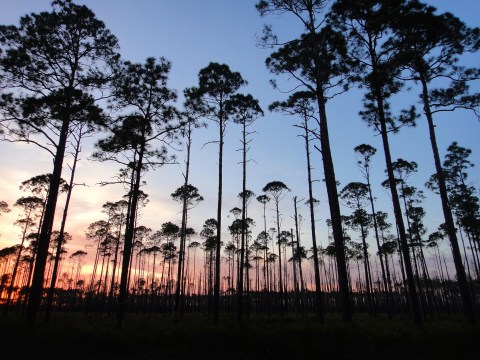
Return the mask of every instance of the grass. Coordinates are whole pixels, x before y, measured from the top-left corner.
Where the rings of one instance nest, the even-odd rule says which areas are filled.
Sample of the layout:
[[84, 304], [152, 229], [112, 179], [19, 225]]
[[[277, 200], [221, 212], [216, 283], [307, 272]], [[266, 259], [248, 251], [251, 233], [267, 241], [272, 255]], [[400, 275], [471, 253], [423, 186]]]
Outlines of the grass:
[[13, 314], [0, 319], [0, 336], [2, 347], [2, 355], [10, 355], [17, 359], [35, 358], [65, 359], [214, 359], [264, 359], [273, 358], [310, 359], [314, 358], [329, 359], [480, 359], [480, 348], [476, 345], [480, 338], [479, 328], [470, 327], [459, 317], [448, 317], [428, 321], [422, 327], [416, 327], [407, 319], [396, 319], [392, 321], [382, 318], [373, 319], [363, 315], [356, 315], [353, 325], [346, 325], [336, 316], [330, 314], [322, 325], [312, 318], [306, 319], [291, 317], [253, 317], [239, 325], [234, 317], [222, 317], [219, 326], [214, 326], [210, 318], [199, 315], [187, 315], [184, 320], [178, 321], [173, 317], [161, 315], [128, 315], [122, 327], [117, 329], [114, 316], [73, 314], [54, 314], [50, 323], [38, 322], [34, 332], [29, 334], [25, 330], [27, 325]]

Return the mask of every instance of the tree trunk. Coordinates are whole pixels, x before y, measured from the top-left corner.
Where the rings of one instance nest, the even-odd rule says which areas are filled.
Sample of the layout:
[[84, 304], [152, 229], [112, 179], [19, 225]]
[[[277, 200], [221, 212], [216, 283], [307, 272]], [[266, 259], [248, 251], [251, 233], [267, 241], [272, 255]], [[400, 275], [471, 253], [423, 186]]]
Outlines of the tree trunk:
[[[217, 211], [217, 222], [216, 245], [215, 270], [214, 299], [214, 324], [218, 325], [220, 305], [220, 290], [221, 252], [221, 236], [222, 206], [223, 164], [224, 126], [225, 118], [224, 120], [222, 115], [219, 124], [219, 152], [218, 175], [218, 188]], [[223, 103], [220, 107], [223, 113]]]
[[128, 292], [127, 285], [132, 248], [136, 218], [136, 211], [138, 202], [142, 168], [143, 162], [143, 156], [145, 148], [145, 144], [142, 144], [139, 153], [135, 168], [135, 179], [131, 193], [131, 202], [124, 242], [124, 247], [122, 263], [122, 268], [119, 292], [119, 306], [117, 314], [117, 323], [120, 328], [124, 317]]
[[323, 296], [321, 286], [320, 273], [319, 266], [318, 251], [316, 238], [315, 215], [314, 210], [313, 195], [313, 191], [311, 171], [310, 150], [309, 141], [309, 130], [307, 121], [306, 119], [305, 134], [305, 143], [307, 162], [308, 189], [309, 197], [310, 223], [311, 232], [312, 236], [313, 254], [314, 265], [315, 287], [315, 294], [316, 300], [315, 302], [316, 314], [322, 323], [323, 321]]
[[277, 231], [277, 239], [278, 247], [279, 255], [278, 253], [279, 267], [279, 273], [278, 280], [279, 288], [280, 306], [280, 310], [282, 317], [284, 314], [284, 302], [284, 291], [283, 287], [282, 266], [282, 257], [280, 229], [280, 225], [279, 204], [279, 199], [277, 198], [275, 199], [276, 205], [276, 209]]
[[475, 313], [466, 275], [462, 260], [451, 209], [449, 205], [447, 192], [443, 170], [441, 164], [435, 133], [435, 128], [429, 102], [427, 82], [425, 78], [421, 76], [422, 90], [422, 99], [424, 107], [424, 112], [427, 119], [431, 143], [440, 195], [445, 222], [452, 250], [453, 257], [463, 305], [463, 311], [468, 323], [472, 324], [476, 323]]
[[176, 288], [175, 293], [175, 300], [174, 311], [183, 314], [183, 302], [184, 290], [182, 285], [184, 276], [184, 263], [186, 240], [186, 232], [188, 216], [187, 201], [188, 203], [187, 194], [187, 187], [189, 183], [190, 158], [191, 144], [192, 140], [191, 139], [191, 123], [188, 124], [187, 141], [187, 155], [183, 196], [182, 213], [182, 218], [180, 238], [179, 253]]
[[30, 209], [28, 215], [26, 219], [25, 226], [23, 230], [22, 238], [20, 246], [18, 250], [18, 254], [15, 262], [13, 271], [11, 279], [10, 286], [8, 287], [7, 300], [4, 306], [3, 314], [6, 315], [8, 311], [10, 304], [13, 290], [20, 261], [24, 243], [26, 237], [26, 233], [30, 219], [32, 209]]
[[[245, 244], [247, 228], [246, 219], [246, 151], [247, 153], [246, 145], [247, 147], [246, 138], [246, 121], [244, 121], [242, 134], [243, 138], [242, 145], [243, 143], [242, 160], [242, 231], [241, 236], [240, 259], [240, 269], [237, 289], [238, 299], [238, 309], [237, 318], [240, 323], [243, 313], [243, 291], [245, 255]], [[248, 275], [247, 277], [247, 287], [248, 285]]]
[[325, 100], [323, 96], [323, 91], [318, 80], [317, 95], [317, 99], [319, 111], [320, 139], [323, 164], [329, 204], [336, 255], [338, 279], [343, 320], [348, 323], [352, 322], [352, 308], [349, 289], [347, 268], [343, 235], [340, 207], [333, 163], [330, 146], [325, 105]]
[[73, 190], [75, 173], [78, 160], [78, 156], [80, 152], [80, 144], [82, 136], [82, 128], [80, 128], [79, 131], [73, 160], [73, 164], [71, 169], [71, 173], [68, 191], [62, 218], [61, 226], [59, 232], [58, 242], [55, 255], [54, 266], [51, 279], [50, 287], [48, 292], [45, 313], [45, 319], [47, 322], [50, 320], [50, 316], [53, 300], [56, 282], [57, 281], [58, 271], [61, 255], [62, 246], [64, 242], [64, 235], [66, 222], [68, 214], [68, 210]]
[[299, 304], [299, 288], [298, 284], [297, 273], [295, 255], [296, 250], [295, 249], [295, 244], [293, 230], [292, 228], [290, 234], [291, 240], [290, 244], [292, 249], [292, 258], [293, 280], [294, 302], [294, 310], [298, 312]]
[[376, 99], [381, 130], [381, 134], [387, 170], [389, 187], [391, 192], [395, 218], [396, 220], [400, 241], [400, 246], [404, 261], [404, 266], [406, 274], [411, 311], [412, 318], [415, 324], [420, 325], [422, 321], [421, 320], [420, 310], [418, 300], [417, 292], [415, 286], [414, 278], [406, 234], [400, 205], [392, 163], [385, 116], [384, 111], [384, 103], [381, 96], [376, 96]]
[[386, 298], [387, 311], [390, 320], [392, 318], [391, 301], [391, 289], [388, 279], [387, 281], [387, 276], [384, 262], [383, 258], [383, 254], [381, 250], [380, 239], [379, 240], [378, 226], [377, 222], [375, 209], [373, 196], [372, 194], [370, 181], [369, 168], [365, 169], [366, 173], [366, 178], [372, 214], [375, 236], [376, 243], [377, 245], [380, 262], [383, 282], [384, 286], [384, 290], [386, 293], [385, 300]]
[[371, 315], [376, 315], [376, 312], [374, 300], [372, 292], [372, 285], [371, 270], [368, 255], [366, 240], [365, 228], [361, 224], [361, 229], [362, 247], [364, 259], [364, 267], [366, 286], [368, 301], [369, 310]]
[[[32, 328], [35, 323], [37, 313], [40, 307], [43, 295], [43, 288], [45, 268], [47, 260], [50, 240], [54, 219], [60, 184], [63, 165], [70, 122], [68, 111], [71, 105], [71, 96], [66, 98], [70, 101], [66, 104], [67, 114], [64, 116], [54, 159], [54, 163], [52, 175], [50, 181], [49, 191], [46, 205], [45, 212], [37, 247], [37, 257], [34, 268], [32, 283], [29, 299], [26, 311], [26, 320]], [[71, 93], [72, 89], [68, 87], [67, 94]]]
[[109, 307], [110, 309], [114, 306], [113, 305], [114, 287], [117, 268], [118, 257], [120, 242], [122, 227], [122, 223], [120, 223], [118, 232], [117, 241], [115, 245], [115, 251], [113, 263], [112, 277], [111, 282], [109, 296]]

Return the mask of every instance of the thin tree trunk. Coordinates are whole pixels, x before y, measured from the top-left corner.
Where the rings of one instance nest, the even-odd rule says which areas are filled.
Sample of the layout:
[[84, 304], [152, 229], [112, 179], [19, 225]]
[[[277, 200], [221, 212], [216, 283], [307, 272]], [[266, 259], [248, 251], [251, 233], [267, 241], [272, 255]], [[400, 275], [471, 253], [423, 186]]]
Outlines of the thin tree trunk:
[[186, 232], [188, 216], [188, 210], [187, 206], [188, 202], [187, 195], [187, 187], [189, 183], [190, 160], [191, 146], [192, 141], [191, 136], [192, 131], [191, 128], [191, 123], [188, 124], [187, 139], [187, 154], [185, 174], [184, 180], [183, 202], [182, 207], [182, 219], [180, 236], [179, 255], [177, 274], [177, 280], [175, 294], [175, 300], [174, 311], [177, 312], [183, 313], [183, 301], [184, 291], [183, 293], [182, 288], [184, 273], [184, 261], [186, 241]]
[[[220, 306], [220, 273], [221, 269], [220, 265], [221, 255], [221, 245], [222, 201], [223, 172], [223, 156], [224, 134], [224, 124], [223, 113], [219, 122], [219, 152], [218, 175], [218, 187], [217, 210], [217, 223], [216, 246], [215, 269], [214, 299], [213, 309], [214, 315], [214, 324], [218, 325]], [[223, 112], [223, 102], [220, 106], [221, 111]]]
[[364, 259], [364, 266], [365, 276], [366, 288], [368, 300], [369, 310], [371, 315], [376, 315], [376, 311], [373, 297], [372, 292], [372, 287], [371, 270], [368, 257], [368, 253], [366, 241], [366, 236], [364, 227], [361, 224], [361, 229], [362, 247]]
[[120, 242], [122, 227], [122, 222], [120, 222], [119, 229], [117, 233], [117, 240], [115, 246], [115, 251], [113, 263], [112, 277], [110, 286], [109, 299], [109, 307], [110, 309], [113, 305], [113, 300], [114, 290], [115, 280], [117, 268], [118, 257]]
[[[241, 236], [240, 259], [240, 269], [238, 283], [237, 287], [238, 301], [238, 307], [237, 318], [240, 323], [243, 313], [243, 288], [244, 274], [245, 252], [246, 251], [245, 246], [247, 227], [246, 220], [246, 154], [247, 150], [246, 135], [246, 121], [244, 121], [242, 134], [243, 138], [242, 145], [243, 143], [242, 160], [242, 231]], [[248, 285], [248, 278], [247, 280], [247, 287]]]
[[29, 209], [29, 211], [28, 215], [26, 219], [25, 226], [23, 230], [22, 238], [20, 246], [18, 250], [18, 254], [15, 262], [11, 279], [10, 285], [8, 288], [7, 296], [7, 300], [4, 306], [4, 308], [3, 312], [4, 316], [7, 315], [11, 300], [13, 290], [16, 278], [18, 268], [20, 261], [24, 243], [26, 237], [26, 233], [30, 219], [32, 209]]
[[315, 292], [316, 300], [315, 302], [316, 314], [319, 319], [323, 324], [323, 296], [321, 288], [321, 282], [319, 266], [318, 251], [316, 236], [315, 215], [314, 211], [313, 194], [312, 178], [311, 173], [310, 146], [309, 131], [307, 119], [305, 119], [305, 145], [307, 161], [307, 167], [308, 187], [309, 199], [310, 221], [310, 226], [312, 238], [313, 252], [314, 267], [315, 285]]
[[299, 289], [297, 275], [296, 264], [295, 255], [296, 251], [295, 248], [295, 244], [293, 230], [292, 228], [290, 234], [291, 240], [290, 244], [292, 249], [292, 258], [293, 278], [293, 284], [294, 300], [295, 310], [298, 311], [299, 299]]
[[384, 108], [384, 103], [382, 97], [377, 95], [376, 99], [381, 130], [381, 134], [387, 170], [389, 187], [391, 192], [395, 218], [396, 220], [400, 241], [400, 246], [404, 261], [404, 266], [406, 274], [411, 311], [412, 318], [415, 324], [420, 325], [422, 321], [421, 318], [420, 310], [417, 293], [415, 286], [414, 278], [406, 234], [405, 228], [398, 195], [393, 169], [387, 130]]
[[453, 257], [463, 305], [464, 316], [471, 325], [476, 323], [475, 313], [471, 296], [469, 289], [464, 267], [462, 261], [451, 210], [448, 200], [448, 195], [445, 182], [444, 173], [442, 168], [436, 139], [435, 128], [429, 102], [427, 82], [425, 78], [421, 76], [422, 90], [422, 99], [424, 107], [424, 112], [427, 119], [436, 172], [443, 212], [446, 226], [452, 250]]
[[387, 277], [388, 270], [386, 270], [383, 258], [383, 254], [381, 250], [380, 239], [378, 231], [378, 227], [375, 209], [373, 195], [371, 189], [369, 170], [367, 167], [366, 172], [366, 178], [371, 208], [374, 228], [375, 238], [377, 246], [380, 262], [383, 282], [384, 286], [384, 290], [386, 293], [385, 299], [386, 299], [387, 310], [390, 320], [392, 316], [391, 306], [390, 301], [391, 303], [391, 287], [389, 283], [389, 276]]
[[278, 284], [279, 288], [280, 304], [280, 310], [282, 317], [284, 313], [284, 302], [284, 290], [283, 286], [282, 267], [282, 254], [280, 236], [280, 222], [279, 207], [279, 203], [278, 199], [275, 199], [276, 203], [276, 209], [277, 231], [277, 239], [278, 247], [279, 255], [278, 253], [279, 267]]
[[55, 288], [56, 283], [58, 274], [58, 270], [61, 256], [62, 246], [64, 242], [64, 235], [69, 206], [74, 185], [74, 180], [76, 168], [80, 151], [81, 150], [80, 145], [82, 137], [82, 125], [79, 129], [79, 131], [74, 153], [73, 164], [71, 169], [71, 173], [67, 195], [60, 228], [59, 233], [53, 269], [49, 291], [48, 291], [46, 307], [45, 312], [45, 320], [48, 322], [50, 319], [51, 310]]

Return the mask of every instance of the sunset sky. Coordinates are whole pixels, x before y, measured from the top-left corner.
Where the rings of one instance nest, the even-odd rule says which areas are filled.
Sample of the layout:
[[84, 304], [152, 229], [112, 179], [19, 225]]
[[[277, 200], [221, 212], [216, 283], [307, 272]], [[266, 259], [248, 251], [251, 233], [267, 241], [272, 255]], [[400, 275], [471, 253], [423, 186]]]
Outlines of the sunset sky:
[[[239, 91], [251, 94], [259, 100], [266, 114], [251, 127], [254, 131], [249, 156], [247, 188], [259, 195], [264, 185], [271, 181], [283, 181], [292, 191], [280, 203], [283, 216], [282, 229], [293, 228], [293, 195], [306, 200], [307, 192], [305, 152], [299, 130], [291, 126], [299, 120], [268, 111], [268, 105], [276, 100], [285, 99], [288, 95], [272, 88], [268, 81], [275, 77], [265, 68], [265, 60], [272, 50], [257, 47], [257, 40], [264, 24], [272, 24], [281, 41], [297, 37], [303, 29], [292, 16], [261, 18], [254, 7], [256, 0], [186, 0], [178, 1], [76, 0], [76, 4], [86, 4], [119, 40], [121, 57], [132, 62], [144, 62], [147, 57], [164, 57], [173, 63], [168, 85], [180, 95], [177, 105], [181, 109], [183, 89], [197, 85], [199, 71], [211, 62], [225, 63], [234, 71], [239, 71], [248, 84]], [[355, 89], [327, 103], [327, 108], [332, 150], [337, 179], [341, 183], [339, 189], [351, 181], [362, 181], [353, 149], [357, 144], [368, 143], [378, 148], [372, 164], [373, 190], [377, 199], [377, 209], [392, 213], [388, 195], [380, 184], [385, 178], [383, 151], [380, 138], [359, 119], [358, 113], [361, 109], [362, 89]], [[76, 177], [77, 185], [74, 190], [66, 230], [73, 235], [73, 241], [68, 245], [69, 253], [85, 248], [85, 230], [90, 223], [104, 218], [100, 208], [107, 201], [118, 201], [125, 192], [119, 186], [99, 187], [98, 182], [113, 179], [118, 169], [116, 164], [91, 162], [89, 158], [94, 150], [93, 144], [105, 135], [99, 134], [84, 142]], [[419, 163], [419, 171], [411, 179], [412, 183], [425, 191], [426, 227], [432, 233], [442, 221], [439, 199], [423, 186], [434, 171], [433, 160], [425, 119], [421, 117], [416, 128], [402, 129], [399, 134], [390, 136], [393, 159], [401, 158]], [[204, 202], [190, 212], [190, 225], [199, 233], [205, 220], [216, 216], [217, 172], [217, 146], [205, 143], [217, 139], [217, 127], [211, 122], [207, 129], [199, 129], [193, 135], [194, 147], [192, 157], [191, 182], [205, 198]], [[52, 160], [49, 154], [32, 145], [1, 142], [0, 185], [0, 199], [12, 206], [17, 199], [26, 195], [18, 189], [21, 182], [37, 175], [52, 172]], [[150, 203], [142, 210], [138, 224], [158, 230], [163, 222], [171, 221], [180, 224], [180, 206], [171, 199], [170, 194], [183, 183], [184, 154], [179, 152], [177, 165], [170, 165], [144, 175], [147, 185], [143, 189], [149, 196]], [[480, 149], [480, 123], [471, 112], [459, 111], [436, 116], [438, 141], [442, 159], [448, 146], [454, 141], [473, 151], [471, 161], [478, 164]], [[229, 210], [241, 204], [237, 196], [241, 189], [240, 126], [229, 123], [225, 140], [223, 222], [224, 241], [228, 241]], [[0, 0], [0, 25], [18, 24], [19, 17], [28, 13], [50, 10], [50, 0]], [[429, 0], [428, 4], [436, 6], [440, 12], [450, 11], [471, 26], [480, 26], [480, 0]], [[11, 226], [20, 214], [14, 210], [0, 217], [0, 248], [20, 243], [21, 229]], [[314, 184], [315, 197], [321, 201], [317, 216], [320, 242], [324, 247], [328, 243], [325, 222], [329, 217], [325, 186], [321, 180]], [[394, 98], [393, 108], [397, 110], [415, 104], [419, 110], [417, 90], [415, 86]], [[254, 199], [249, 206], [249, 215], [258, 223], [253, 232], [254, 239], [262, 229], [261, 206]], [[303, 244], [311, 247], [307, 208], [302, 202], [300, 210], [305, 219], [302, 226]], [[313, 149], [314, 178], [323, 179], [320, 153]], [[476, 167], [470, 170], [470, 180], [479, 188], [480, 170]], [[479, 65], [479, 58], [477, 54], [465, 58], [464, 65]], [[273, 226], [273, 207], [268, 214], [269, 226]], [[285, 82], [284, 92], [294, 87], [294, 82]], [[60, 197], [57, 208], [61, 213], [65, 199]], [[65, 166], [63, 176], [69, 178], [69, 168]], [[480, 91], [479, 83], [471, 85], [473, 90]], [[344, 208], [342, 213], [349, 214], [351, 210]]]

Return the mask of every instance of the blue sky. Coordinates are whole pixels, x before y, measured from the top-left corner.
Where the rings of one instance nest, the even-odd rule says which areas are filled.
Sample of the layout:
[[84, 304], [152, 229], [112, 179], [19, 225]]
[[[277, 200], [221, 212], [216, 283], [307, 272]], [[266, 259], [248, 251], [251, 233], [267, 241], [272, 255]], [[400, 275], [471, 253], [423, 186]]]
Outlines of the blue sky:
[[[284, 229], [292, 228], [293, 195], [303, 199], [307, 197], [306, 164], [303, 143], [298, 130], [292, 126], [298, 120], [267, 111], [269, 103], [288, 97], [270, 86], [269, 81], [273, 76], [267, 70], [264, 63], [271, 50], [257, 48], [256, 40], [264, 24], [271, 23], [281, 39], [290, 39], [299, 35], [302, 29], [292, 16], [261, 18], [254, 7], [256, 0], [184, 0], [180, 1], [126, 0], [79, 0], [75, 3], [88, 5], [119, 40], [121, 54], [127, 61], [142, 62], [148, 57], [165, 57], [173, 63], [169, 84], [180, 96], [184, 88], [196, 85], [198, 71], [212, 61], [227, 64], [234, 71], [239, 71], [249, 84], [239, 91], [258, 97], [266, 115], [251, 127], [255, 131], [250, 153], [248, 188], [260, 196], [263, 185], [274, 180], [282, 181], [292, 189], [281, 203]], [[327, 103], [332, 150], [337, 178], [342, 187], [351, 181], [362, 181], [353, 150], [356, 145], [367, 142], [378, 149], [372, 165], [373, 189], [378, 200], [377, 209], [391, 213], [388, 195], [379, 184], [385, 179], [383, 151], [380, 140], [359, 118], [362, 94], [361, 90], [356, 89]], [[76, 179], [78, 183], [85, 183], [89, 187], [79, 187], [74, 190], [67, 230], [74, 234], [73, 247], [83, 248], [84, 240], [83, 232], [89, 223], [102, 218], [101, 205], [107, 201], [118, 201], [122, 190], [114, 187], [102, 188], [95, 184], [114, 175], [118, 167], [113, 164], [99, 164], [88, 161], [95, 138], [85, 142]], [[191, 183], [197, 187], [206, 200], [191, 212], [191, 224], [198, 232], [206, 218], [215, 217], [217, 177], [217, 149], [215, 145], [202, 145], [217, 138], [217, 129], [213, 123], [206, 129], [200, 129], [194, 135]], [[32, 146], [0, 143], [2, 156], [0, 184], [1, 198], [11, 204], [23, 194], [17, 190], [20, 182], [38, 174], [51, 172], [51, 159]], [[144, 189], [150, 196], [150, 204], [143, 210], [139, 223], [158, 230], [165, 221], [180, 222], [179, 206], [170, 199], [170, 195], [182, 182], [183, 164], [180, 160], [181, 165], [170, 165], [149, 173], [144, 177], [148, 184]], [[403, 130], [397, 135], [391, 136], [391, 149], [394, 160], [400, 157], [419, 164], [419, 171], [410, 180], [420, 189], [434, 171], [433, 162], [425, 120], [421, 117], [416, 128]], [[438, 141], [442, 157], [448, 145], [453, 141], [473, 150], [471, 161], [478, 163], [480, 151], [479, 133], [480, 123], [471, 113], [460, 111], [441, 115], [436, 118]], [[232, 123], [227, 127], [224, 176], [224, 235], [232, 218], [227, 218], [229, 209], [240, 205], [237, 195], [241, 190], [241, 178], [240, 127]], [[27, 13], [48, 10], [51, 3], [47, 0], [1, 0], [0, 24], [17, 24], [20, 17]], [[480, 1], [476, 0], [450, 1], [446, 0], [426, 1], [441, 11], [450, 11], [471, 26], [479, 26]], [[315, 197], [321, 201], [317, 216], [320, 242], [327, 245], [325, 221], [329, 216], [323, 181], [315, 182]], [[1, 233], [0, 248], [18, 242], [20, 230], [9, 227], [18, 216], [15, 211], [0, 218]], [[425, 189], [427, 216], [424, 222], [431, 233], [441, 222], [440, 203], [436, 196]], [[394, 98], [394, 108], [406, 107], [417, 102], [416, 88], [411, 89]], [[257, 201], [252, 201], [248, 214], [258, 222], [253, 232], [255, 238], [261, 229], [261, 209]], [[306, 205], [302, 205], [300, 211], [305, 218], [302, 228], [304, 245], [310, 247]], [[313, 150], [314, 178], [323, 179], [321, 159], [317, 151]], [[478, 168], [472, 168], [469, 178], [478, 186], [480, 175]], [[467, 65], [480, 64], [476, 53], [465, 60]], [[273, 226], [273, 210], [268, 215], [269, 226]], [[344, 208], [342, 213], [347, 214], [351, 211]], [[60, 199], [58, 209], [64, 208]], [[68, 178], [68, 167], [63, 176]], [[476, 83], [472, 89], [480, 90]]]

